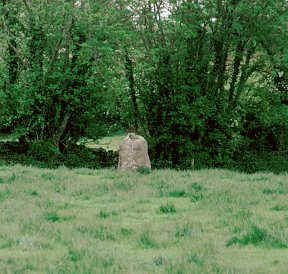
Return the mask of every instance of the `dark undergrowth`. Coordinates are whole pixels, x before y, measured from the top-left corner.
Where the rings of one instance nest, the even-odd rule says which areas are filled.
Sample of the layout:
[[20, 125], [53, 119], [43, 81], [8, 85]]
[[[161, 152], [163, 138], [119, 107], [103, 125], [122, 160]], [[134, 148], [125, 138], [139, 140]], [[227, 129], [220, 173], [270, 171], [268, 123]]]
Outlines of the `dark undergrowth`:
[[118, 160], [118, 153], [112, 150], [108, 151], [101, 148], [94, 149], [86, 147], [82, 145], [75, 145], [65, 150], [61, 153], [55, 149], [52, 145], [44, 141], [38, 141], [27, 147], [22, 146], [17, 142], [0, 142], [0, 165], [5, 164], [17, 164], [30, 165], [43, 168], [56, 168], [60, 166], [65, 166], [71, 168], [79, 167], [97, 169], [107, 167], [116, 167]]
[[[118, 160], [118, 152], [110, 150], [108, 151], [102, 148], [88, 148], [83, 145], [74, 145], [65, 150], [61, 153], [54, 148], [49, 142], [43, 141], [37, 141], [28, 146], [22, 146], [17, 142], [0, 142], [0, 164], [15, 164], [19, 163], [25, 165], [29, 165], [46, 168], [55, 168], [63, 165], [71, 168], [82, 167], [95, 169], [109, 167], [116, 167]], [[182, 167], [167, 165], [160, 166], [162, 168], [185, 169], [195, 169], [197, 170], [205, 168], [221, 168], [248, 173], [263, 172], [272, 172], [278, 174], [288, 172], [288, 167], [287, 154], [272, 152], [259, 153], [255, 152], [243, 152], [243, 155], [238, 154], [238, 155], [220, 162], [208, 161], [208, 163], [200, 162], [201, 157], [198, 158], [195, 154], [195, 165]], [[158, 166], [152, 157], [151, 162], [154, 168], [158, 168]]]

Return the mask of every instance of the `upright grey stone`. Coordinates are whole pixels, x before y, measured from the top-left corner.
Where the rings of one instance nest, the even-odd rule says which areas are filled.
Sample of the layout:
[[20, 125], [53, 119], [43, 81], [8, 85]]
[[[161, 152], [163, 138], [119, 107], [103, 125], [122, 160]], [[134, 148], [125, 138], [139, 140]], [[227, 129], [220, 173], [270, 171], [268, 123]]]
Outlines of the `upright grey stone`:
[[137, 135], [133, 133], [130, 133], [120, 142], [119, 147], [119, 158], [118, 169], [123, 170], [136, 170], [139, 168], [146, 168], [151, 169], [151, 165], [148, 153], [148, 145], [146, 140], [141, 136]]

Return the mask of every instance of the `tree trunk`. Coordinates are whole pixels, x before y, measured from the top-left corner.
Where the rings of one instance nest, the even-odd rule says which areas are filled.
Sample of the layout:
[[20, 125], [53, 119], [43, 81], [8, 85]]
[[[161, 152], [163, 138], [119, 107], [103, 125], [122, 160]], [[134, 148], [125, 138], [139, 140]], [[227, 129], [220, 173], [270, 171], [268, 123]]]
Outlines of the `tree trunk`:
[[60, 150], [60, 140], [65, 130], [71, 116], [71, 114], [67, 112], [66, 112], [62, 120], [59, 125], [58, 129], [56, 129], [51, 139], [53, 145], [59, 150]]
[[235, 88], [237, 80], [240, 70], [241, 62], [243, 58], [244, 47], [244, 43], [241, 41], [240, 41], [237, 46], [234, 59], [233, 69], [233, 73], [232, 78], [230, 83], [229, 98], [229, 104], [232, 105], [235, 103]]
[[126, 76], [128, 80], [129, 84], [129, 88], [130, 96], [132, 104], [133, 125], [133, 129], [134, 127], [137, 132], [139, 125], [139, 111], [137, 103], [137, 99], [135, 87], [135, 82], [133, 70], [133, 64], [128, 52], [127, 48], [125, 48], [125, 62]]

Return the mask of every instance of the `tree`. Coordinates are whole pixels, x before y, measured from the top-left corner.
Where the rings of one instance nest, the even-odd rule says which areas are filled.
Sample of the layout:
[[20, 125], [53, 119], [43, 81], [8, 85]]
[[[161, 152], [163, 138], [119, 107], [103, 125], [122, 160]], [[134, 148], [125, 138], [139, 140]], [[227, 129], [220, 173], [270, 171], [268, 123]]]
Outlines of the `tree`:
[[[17, 70], [18, 75], [14, 82], [11, 82], [5, 93], [12, 98], [14, 105], [13, 109], [8, 109], [6, 117], [6, 124], [15, 127], [17, 134], [21, 141], [30, 143], [34, 140], [49, 140], [58, 150], [63, 145], [77, 141], [80, 136], [85, 135], [88, 125], [94, 119], [100, 118], [104, 94], [108, 91], [105, 87], [106, 77], [104, 65], [100, 64], [104, 59], [108, 60], [113, 50], [109, 41], [109, 20], [100, 16], [109, 5], [108, 1], [97, 3], [86, 1], [54, 1], [50, 3], [40, 0], [31, 2], [23, 0], [16, 2], [19, 13], [16, 17], [22, 28], [12, 33], [13, 27], [5, 14], [12, 14], [13, 5], [6, 5], [2, 10], [5, 16], [2, 21], [7, 30], [5, 38], [6, 48], [12, 57], [6, 64], [11, 73]], [[15, 55], [23, 65], [20, 70], [15, 64]], [[16, 40], [21, 47], [11, 45], [11, 39]]]
[[15, 128], [22, 141], [47, 140], [57, 148], [76, 142], [81, 136], [86, 136], [99, 125], [120, 123], [123, 127], [135, 130], [148, 137], [152, 158], [155, 165], [189, 168], [195, 159], [198, 166], [222, 166], [246, 150], [254, 152], [275, 150], [285, 152], [287, 125], [287, 86], [287, 1], [233, 0], [202, 1], [198, 0], [147, 0], [93, 1], [88, 0], [47, 2], [42, 0], [31, 1], [21, 0], [10, 2], [2, 0], [2, 27], [1, 39], [5, 42], [0, 54], [8, 56], [1, 64], [2, 69], [1, 84], [3, 88], [1, 98], [10, 98], [11, 105], [5, 110], [4, 117], [6, 125]]
[[[286, 44], [286, 31], [287, 1], [253, 1], [239, 0], [199, 1], [151, 1], [129, 1], [128, 10], [132, 12], [132, 22], [135, 32], [142, 41], [142, 48], [145, 53], [145, 59], [141, 55], [135, 56], [134, 76], [139, 95], [137, 102], [146, 122], [146, 131], [152, 147], [152, 158], [160, 164], [176, 166], [189, 167], [195, 156], [199, 164], [222, 165], [242, 146], [243, 139], [248, 136], [242, 133], [248, 131], [247, 124], [251, 111], [251, 104], [257, 109], [259, 100], [263, 100], [263, 105], [268, 105], [269, 110], [280, 109], [266, 97], [272, 94], [276, 82], [270, 81], [274, 66], [277, 62], [271, 55], [281, 56]], [[273, 54], [268, 51], [271, 42]]]

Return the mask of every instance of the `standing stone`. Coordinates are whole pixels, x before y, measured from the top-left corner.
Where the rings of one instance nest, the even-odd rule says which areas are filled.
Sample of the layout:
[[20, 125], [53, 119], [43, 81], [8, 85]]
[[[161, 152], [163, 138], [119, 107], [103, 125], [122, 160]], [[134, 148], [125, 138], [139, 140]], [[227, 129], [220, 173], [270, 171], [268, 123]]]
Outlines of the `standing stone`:
[[146, 140], [141, 136], [137, 135], [133, 133], [130, 133], [120, 142], [119, 147], [119, 160], [118, 169], [123, 170], [136, 170], [139, 168], [146, 168], [151, 169], [151, 165], [148, 153], [148, 145]]

